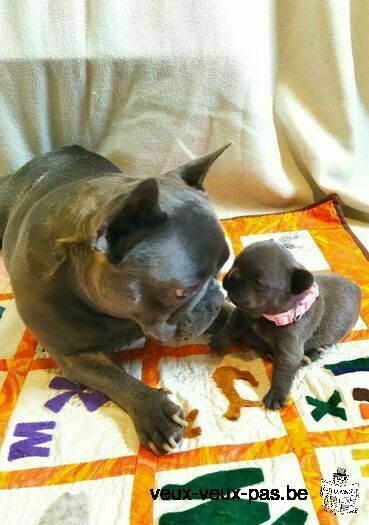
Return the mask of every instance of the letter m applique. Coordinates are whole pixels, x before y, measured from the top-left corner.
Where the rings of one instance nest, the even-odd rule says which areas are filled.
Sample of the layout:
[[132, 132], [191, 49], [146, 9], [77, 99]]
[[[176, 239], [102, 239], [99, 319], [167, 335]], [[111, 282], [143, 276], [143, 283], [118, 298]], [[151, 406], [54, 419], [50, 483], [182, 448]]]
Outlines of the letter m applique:
[[18, 437], [27, 438], [14, 443], [10, 446], [8, 458], [9, 461], [22, 458], [34, 456], [45, 457], [49, 456], [51, 448], [39, 446], [40, 445], [52, 441], [53, 437], [52, 435], [42, 432], [44, 430], [54, 429], [57, 424], [53, 421], [45, 421], [43, 422], [20, 423], [15, 426], [14, 437]]

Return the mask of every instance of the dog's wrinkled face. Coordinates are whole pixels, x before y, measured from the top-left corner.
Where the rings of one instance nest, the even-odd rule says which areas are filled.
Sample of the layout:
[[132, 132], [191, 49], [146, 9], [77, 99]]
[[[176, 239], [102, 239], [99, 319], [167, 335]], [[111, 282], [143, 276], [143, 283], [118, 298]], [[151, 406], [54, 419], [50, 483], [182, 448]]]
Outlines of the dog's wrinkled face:
[[111, 304], [110, 313], [135, 320], [141, 327], [144, 333], [164, 340], [177, 336], [186, 337], [203, 333], [210, 325], [219, 312], [224, 299], [215, 279], [230, 254], [223, 232], [203, 190], [201, 183], [209, 167], [225, 148], [213, 154], [197, 159], [164, 176], [144, 180], [136, 185], [129, 195], [124, 197], [121, 204], [114, 203], [114, 211], [101, 227], [93, 241], [94, 248], [105, 255], [107, 262], [103, 276], [100, 280], [100, 288], [104, 287], [104, 294]]
[[259, 317], [265, 314], [276, 314], [286, 311], [295, 306], [300, 297], [313, 283], [313, 275], [298, 264], [288, 249], [271, 240], [254, 243], [246, 248], [236, 257], [233, 267], [224, 278], [223, 285], [233, 303], [252, 317]]

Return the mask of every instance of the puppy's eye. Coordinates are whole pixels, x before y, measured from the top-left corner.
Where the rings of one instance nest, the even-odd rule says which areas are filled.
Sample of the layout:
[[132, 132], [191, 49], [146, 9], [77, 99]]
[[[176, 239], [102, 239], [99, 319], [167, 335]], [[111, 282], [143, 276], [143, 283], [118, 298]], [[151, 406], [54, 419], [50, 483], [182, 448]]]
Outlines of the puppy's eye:
[[254, 282], [254, 286], [259, 289], [265, 288], [265, 286], [266, 286], [264, 282], [259, 279], [256, 279]]

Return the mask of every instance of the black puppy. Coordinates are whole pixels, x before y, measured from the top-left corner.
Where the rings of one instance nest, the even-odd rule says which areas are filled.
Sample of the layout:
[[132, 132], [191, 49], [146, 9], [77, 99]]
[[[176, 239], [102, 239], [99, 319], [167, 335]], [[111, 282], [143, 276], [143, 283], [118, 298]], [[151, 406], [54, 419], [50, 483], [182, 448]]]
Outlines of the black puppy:
[[221, 330], [212, 338], [211, 347], [215, 352], [220, 353], [225, 350], [237, 339], [267, 354], [272, 354], [274, 359], [273, 375], [271, 388], [264, 398], [264, 403], [267, 408], [278, 409], [285, 404], [296, 372], [300, 365], [305, 354], [312, 359], [317, 357], [319, 349], [336, 343], [346, 335], [354, 325], [359, 315], [361, 296], [361, 291], [359, 287], [345, 278], [335, 274], [327, 274], [311, 273], [300, 265], [288, 250], [274, 241], [265, 241], [255, 243], [244, 249], [237, 257], [232, 268], [224, 278], [223, 285], [228, 292], [229, 298], [237, 307]]

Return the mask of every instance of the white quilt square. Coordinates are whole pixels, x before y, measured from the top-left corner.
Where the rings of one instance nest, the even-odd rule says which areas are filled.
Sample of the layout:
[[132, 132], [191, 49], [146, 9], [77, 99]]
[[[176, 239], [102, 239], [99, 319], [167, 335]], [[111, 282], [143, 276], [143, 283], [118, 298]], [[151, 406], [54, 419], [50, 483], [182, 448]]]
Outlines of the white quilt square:
[[43, 523], [53, 523], [52, 516], [47, 514], [51, 505], [57, 506], [59, 511], [58, 516], [64, 516], [73, 515], [77, 502], [68, 500], [65, 496], [71, 493], [72, 499], [80, 502], [78, 508], [83, 515], [87, 510], [91, 525], [105, 525], [109, 524], [120, 525], [127, 525], [129, 520], [133, 482], [133, 475], [126, 475], [117, 477], [96, 480], [49, 486], [7, 490], [0, 490], [1, 523], [9, 525], [38, 525], [43, 517]]
[[[307, 429], [314, 432], [334, 430], [367, 425], [368, 420], [362, 419], [359, 408], [359, 402], [353, 399], [353, 388], [368, 388], [368, 372], [354, 372], [336, 376], [328, 369], [324, 368], [324, 364], [331, 364], [369, 356], [369, 340], [363, 340], [337, 344], [329, 348], [323, 353], [322, 358], [310, 365], [300, 369], [296, 377], [292, 391], [292, 396]], [[344, 408], [347, 420], [342, 419], [336, 415], [326, 414], [319, 421], [315, 421], [311, 414], [315, 407], [307, 402], [306, 395], [322, 401], [327, 401], [336, 389], [343, 400], [336, 406]]]
[[232, 421], [224, 417], [229, 405], [228, 400], [216, 384], [212, 376], [217, 367], [230, 366], [242, 371], [249, 370], [260, 384], [256, 387], [251, 386], [247, 381], [236, 379], [233, 383], [241, 398], [252, 400], [261, 400], [269, 388], [269, 383], [263, 362], [250, 351], [247, 355], [233, 354], [225, 356], [221, 362], [218, 357], [209, 355], [193, 356], [181, 358], [164, 358], [160, 360], [159, 369], [160, 386], [165, 386], [173, 392], [172, 400], [183, 407], [185, 415], [194, 409], [200, 411], [192, 426], [201, 428], [201, 435], [195, 438], [184, 439], [179, 450], [186, 450], [206, 446], [247, 443], [267, 440], [285, 435], [286, 431], [278, 412], [266, 411], [264, 407], [251, 407], [241, 408], [239, 420]]
[[[0, 469], [5, 471], [64, 464], [77, 463], [137, 454], [139, 444], [133, 424], [129, 416], [120, 408], [110, 401], [90, 413], [77, 394], [66, 401], [59, 412], [55, 413], [44, 405], [53, 398], [67, 391], [49, 388], [50, 381], [57, 376], [62, 375], [56, 370], [38, 370], [29, 372], [26, 379], [15, 408], [12, 414], [0, 454]], [[35, 423], [39, 425], [46, 421], [47, 429], [41, 430], [42, 434], [51, 435], [52, 439], [37, 446], [46, 447], [50, 451], [44, 456], [38, 455], [12, 458], [9, 461], [9, 454], [14, 457], [14, 449], [11, 445], [27, 438], [14, 436], [17, 426], [26, 423]], [[141, 378], [141, 361], [136, 361], [124, 363], [124, 368], [135, 377]]]

